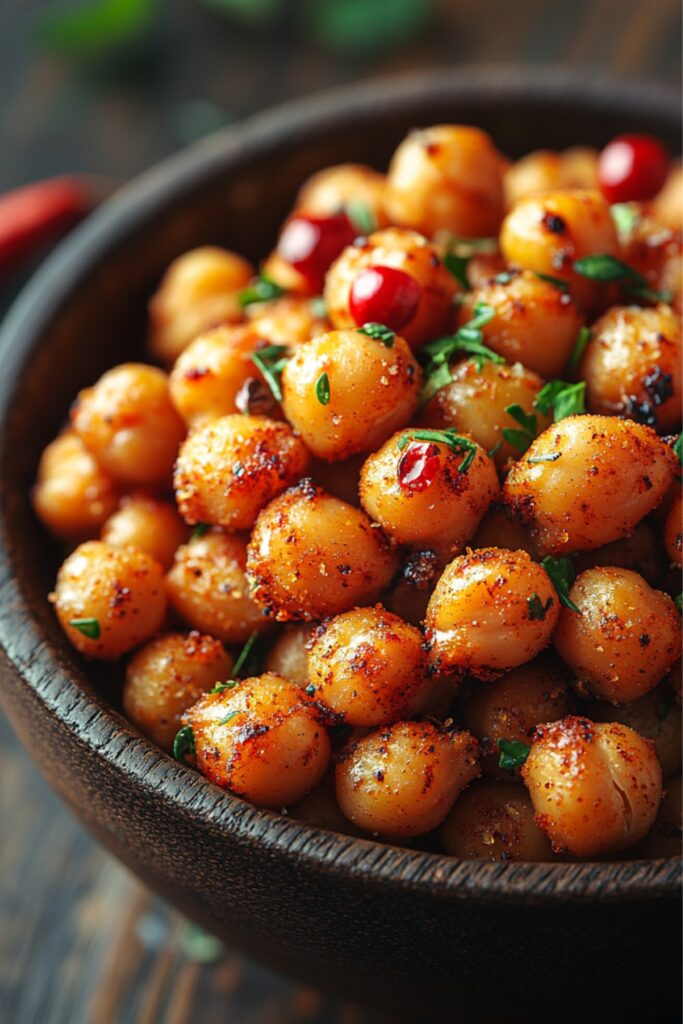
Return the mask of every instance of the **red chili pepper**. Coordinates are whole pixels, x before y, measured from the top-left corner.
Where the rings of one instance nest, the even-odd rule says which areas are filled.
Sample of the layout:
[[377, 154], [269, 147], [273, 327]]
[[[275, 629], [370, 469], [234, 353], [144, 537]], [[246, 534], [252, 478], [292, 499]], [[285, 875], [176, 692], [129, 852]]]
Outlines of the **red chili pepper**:
[[22, 187], [0, 196], [0, 271], [16, 263], [38, 246], [74, 224], [96, 205], [96, 199], [90, 182], [86, 179], [74, 177], [65, 177], [52, 179]]

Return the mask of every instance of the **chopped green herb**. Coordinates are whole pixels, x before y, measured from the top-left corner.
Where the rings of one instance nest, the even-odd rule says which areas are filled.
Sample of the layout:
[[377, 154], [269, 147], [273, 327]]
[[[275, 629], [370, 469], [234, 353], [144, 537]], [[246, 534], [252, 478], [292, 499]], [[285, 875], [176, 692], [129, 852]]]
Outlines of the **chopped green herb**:
[[240, 304], [244, 309], [249, 305], [256, 303], [269, 301], [280, 297], [286, 293], [286, 289], [276, 283], [266, 276], [262, 274], [239, 293], [238, 298]]
[[187, 756], [194, 758], [196, 755], [196, 748], [194, 734], [191, 726], [186, 725], [181, 727], [174, 738], [172, 750], [173, 756], [178, 762], [185, 763]]
[[575, 578], [574, 566], [568, 557], [558, 558], [547, 556], [541, 563], [551, 580], [561, 603], [574, 612], [581, 614], [580, 610], [569, 597], [569, 592]]
[[224, 682], [219, 682], [208, 692], [212, 695], [221, 693], [228, 689], [233, 689], [239, 685], [239, 680], [231, 680]]
[[377, 229], [377, 223], [375, 215], [368, 205], [360, 200], [353, 199], [346, 202], [345, 207], [345, 211], [349, 219], [363, 236], [367, 236]]
[[505, 412], [521, 425], [522, 429], [510, 428], [503, 428], [502, 433], [504, 439], [523, 455], [537, 436], [537, 417], [533, 414], [528, 414], [519, 404], [515, 403], [505, 408]]
[[305, 689], [305, 693], [309, 696], [313, 696], [315, 694], [316, 690], [316, 689], [315, 685], [311, 683], [311, 684], [307, 685]]
[[233, 674], [236, 680], [243, 678], [243, 671], [249, 664], [254, 672], [258, 669], [253, 663], [260, 660], [260, 653], [256, 647], [259, 637], [259, 633], [255, 631], [250, 636], [242, 648], [235, 662], [233, 669]]
[[442, 262], [446, 268], [462, 287], [465, 291], [469, 291], [470, 287], [467, 275], [467, 267], [473, 255], [466, 256], [458, 255], [453, 252], [447, 252], [443, 257]]
[[101, 632], [99, 621], [95, 618], [83, 618], [79, 619], [71, 619], [68, 624], [76, 629], [85, 636], [90, 639], [96, 640], [100, 638]]
[[553, 285], [561, 291], [566, 292], [569, 290], [569, 283], [564, 279], [540, 272], [533, 272], [536, 277]]
[[279, 378], [287, 362], [288, 347], [281, 345], [270, 345], [251, 353], [250, 357], [252, 362], [256, 365], [261, 372], [273, 396], [278, 402], [282, 402], [282, 392]]
[[618, 234], [621, 239], [627, 237], [632, 233], [640, 218], [639, 210], [635, 204], [627, 202], [625, 203], [613, 204], [610, 208], [610, 212]]
[[393, 348], [395, 336], [395, 332], [384, 325], [377, 323], [369, 322], [364, 324], [361, 328], [358, 328], [358, 332], [380, 341], [388, 348]]
[[671, 302], [673, 296], [670, 291], [656, 291], [651, 289], [646, 278], [638, 271], [624, 262], [609, 254], [598, 253], [590, 255], [575, 261], [573, 267], [576, 272], [589, 279], [597, 281], [622, 283], [631, 294], [649, 301]]
[[557, 461], [561, 456], [561, 452], [554, 452], [543, 455], [532, 456], [527, 459], [527, 462], [531, 464], [546, 463]]
[[316, 382], [316, 396], [319, 403], [324, 406], [328, 404], [330, 400], [330, 384], [328, 374], [324, 371]]
[[476, 455], [478, 447], [476, 443], [458, 434], [454, 429], [447, 428], [443, 430], [413, 430], [409, 435], [405, 435], [398, 441], [398, 449], [403, 450], [411, 440], [423, 440], [447, 445], [455, 454], [467, 453], [458, 468], [459, 473], [466, 473], [470, 467]]
[[192, 532], [190, 537], [190, 541], [192, 541], [200, 538], [210, 530], [211, 528], [210, 524], [199, 522], [194, 528]]
[[553, 598], [549, 597], [544, 605], [537, 593], [533, 593], [527, 600], [530, 620], [544, 620], [548, 611], [553, 604]]
[[484, 362], [489, 361], [501, 365], [505, 363], [505, 359], [483, 344], [481, 328], [491, 321], [495, 315], [495, 311], [490, 307], [482, 303], [475, 305], [473, 318], [457, 330], [453, 335], [437, 339], [424, 346], [419, 356], [425, 367], [425, 379], [421, 399], [423, 405], [452, 380], [448, 364], [453, 355], [459, 351], [471, 353], [477, 371], [481, 372]]
[[573, 373], [577, 372], [579, 364], [587, 345], [591, 338], [591, 329], [584, 325], [579, 331], [573, 347], [569, 362], [569, 368]]
[[490, 458], [494, 458], [503, 445], [503, 441], [499, 440], [487, 453]]
[[554, 423], [570, 415], [582, 413], [585, 411], [585, 396], [586, 386], [585, 382], [570, 384], [560, 380], [554, 380], [548, 382], [537, 395], [534, 401], [534, 406], [545, 416], [553, 408]]
[[504, 271], [494, 276], [493, 280], [496, 284], [503, 285], [510, 283], [517, 276], [516, 272], [512, 271]]
[[309, 299], [309, 309], [312, 315], [313, 316], [320, 319], [324, 319], [327, 317], [328, 311], [326, 300], [323, 296], [317, 296]]
[[513, 769], [522, 766], [525, 762], [530, 751], [530, 747], [518, 740], [509, 740], [500, 738], [496, 743], [500, 752], [498, 766], [503, 769]]
[[236, 710], [229, 713], [223, 718], [219, 720], [216, 724], [220, 726], [228, 724], [235, 718], [243, 712]]
[[679, 463], [683, 463], [683, 434], [678, 436], [678, 437], [673, 447], [674, 454], [678, 457]]

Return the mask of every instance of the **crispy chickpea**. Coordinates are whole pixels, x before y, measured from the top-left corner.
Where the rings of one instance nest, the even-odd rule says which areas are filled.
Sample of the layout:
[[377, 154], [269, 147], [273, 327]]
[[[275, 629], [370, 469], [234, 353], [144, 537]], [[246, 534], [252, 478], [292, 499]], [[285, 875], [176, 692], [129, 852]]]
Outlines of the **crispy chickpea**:
[[662, 792], [661, 769], [651, 743], [626, 726], [616, 723], [594, 723], [585, 718], [570, 716], [559, 721], [537, 728], [534, 740], [522, 771], [536, 814], [536, 821], [549, 838], [556, 852], [565, 851], [579, 857], [597, 856], [632, 846], [649, 831], [656, 817]]
[[578, 274], [572, 267], [577, 259], [597, 253], [617, 256], [619, 252], [618, 242], [608, 203], [596, 190], [565, 190], [529, 196], [516, 202], [505, 219], [501, 228], [500, 243], [504, 258], [510, 264], [566, 280], [570, 286], [571, 293], [581, 307], [590, 308], [598, 304], [604, 294], [604, 286]]
[[665, 786], [664, 795], [653, 827], [638, 848], [638, 854], [643, 857], [652, 858], [680, 857], [682, 852], [683, 826], [682, 818], [683, 798], [682, 779], [680, 774], [665, 780]]
[[134, 655], [127, 667], [123, 693], [123, 707], [126, 714], [141, 732], [163, 749], [170, 752], [184, 712], [217, 683], [229, 679], [234, 661], [217, 639], [194, 632], [188, 634], [168, 633], [150, 641]]
[[481, 742], [483, 756], [482, 764], [487, 774], [506, 777], [507, 772], [499, 767], [500, 752], [498, 746], [498, 740], [517, 741], [528, 745], [534, 729], [537, 725], [564, 717], [574, 710], [574, 701], [568, 684], [570, 672], [556, 657], [545, 652], [532, 661], [513, 670], [493, 682], [475, 687], [464, 703], [462, 714], [463, 725]]
[[539, 150], [526, 155], [514, 163], [505, 173], [504, 182], [507, 204], [511, 205], [519, 199], [535, 193], [570, 188], [593, 189], [597, 187], [597, 163], [598, 155], [595, 150], [585, 147], [574, 147], [561, 153], [545, 150]]
[[342, 164], [326, 168], [314, 174], [305, 181], [298, 194], [295, 205], [297, 209], [316, 215], [327, 215], [346, 209], [353, 222], [353, 204], [360, 203], [369, 211], [378, 227], [384, 227], [388, 223], [385, 208], [386, 177], [363, 164]]
[[407, 838], [430, 832], [441, 823], [464, 787], [480, 774], [477, 741], [466, 732], [455, 732], [426, 722], [404, 722], [372, 732], [344, 752], [336, 768], [336, 790], [338, 803], [345, 816], [362, 830], [388, 838]]
[[53, 534], [62, 539], [86, 537], [97, 533], [102, 524], [117, 506], [119, 496], [115, 484], [99, 465], [78, 436], [73, 431], [67, 430], [48, 445], [43, 452], [38, 468], [37, 481], [32, 495], [34, 508], [38, 517]]
[[532, 530], [541, 550], [556, 556], [580, 550], [591, 550], [630, 534], [640, 520], [657, 506], [672, 482], [677, 463], [675, 454], [650, 428], [632, 421], [597, 415], [580, 415], [565, 418], [544, 431], [510, 470], [503, 487], [504, 501], [517, 517]]
[[256, 335], [266, 344], [280, 344], [295, 348], [301, 344], [330, 330], [330, 323], [320, 311], [319, 306], [320, 300], [294, 295], [286, 295], [275, 300], [264, 303], [253, 303], [247, 307], [246, 314]]
[[676, 231], [680, 231], [683, 220], [683, 166], [679, 161], [671, 170], [663, 187], [655, 198], [651, 205], [651, 211], [654, 218], [660, 223]]
[[682, 273], [683, 257], [683, 235], [680, 222], [676, 228], [663, 226], [642, 207], [635, 207], [638, 214], [632, 225], [629, 224], [626, 232], [620, 232], [620, 241], [622, 249], [622, 259], [645, 277], [648, 284], [653, 289], [672, 292], [671, 306], [680, 314], [683, 289]]
[[683, 552], [683, 516], [682, 497], [679, 490], [667, 516], [664, 529], [664, 539], [666, 554], [671, 564], [679, 568], [682, 566]]
[[342, 813], [337, 802], [335, 786], [334, 771], [326, 772], [321, 782], [309, 793], [302, 799], [288, 809], [289, 817], [307, 824], [330, 831], [352, 836], [358, 836], [362, 834]]
[[481, 679], [489, 679], [532, 659], [549, 644], [559, 613], [557, 594], [546, 571], [524, 551], [510, 551], [498, 548], [489, 548], [470, 552], [455, 559], [448, 565], [437, 583], [428, 605], [426, 616], [426, 634], [433, 662], [438, 671], [459, 671]]
[[311, 624], [292, 624], [283, 629], [267, 656], [265, 663], [265, 670], [279, 675], [298, 685], [305, 687], [310, 683], [308, 668], [308, 661], [307, 644], [315, 627]]
[[242, 319], [242, 310], [238, 298], [239, 291], [247, 285], [254, 273], [254, 268], [244, 259], [232, 252], [213, 246], [204, 246], [185, 253], [171, 263], [149, 305], [150, 324], [149, 347], [153, 356], [163, 363], [172, 364], [188, 344], [197, 336], [218, 324], [238, 322]]
[[488, 134], [474, 127], [455, 125], [439, 125], [412, 131], [395, 151], [388, 171], [386, 207], [390, 218], [394, 223], [418, 230], [431, 238], [441, 228], [459, 236], [476, 237], [497, 235], [503, 214], [503, 187], [499, 154]]
[[327, 494], [307, 479], [272, 502], [258, 516], [248, 549], [248, 572], [253, 598], [279, 621], [298, 619], [309, 621], [340, 613], [354, 606], [374, 602], [388, 585], [396, 570], [397, 559], [386, 537], [361, 511]]
[[260, 510], [271, 500], [303, 476], [309, 467], [309, 455], [303, 444], [286, 424], [263, 417], [236, 414], [222, 417], [195, 428], [180, 448], [175, 468], [174, 483], [177, 503], [183, 517], [192, 524], [203, 522], [223, 526], [231, 531], [248, 529], [253, 525]]
[[406, 275], [416, 284], [414, 310], [403, 313], [410, 316], [400, 327], [400, 334], [413, 349], [448, 330], [452, 314], [452, 301], [458, 287], [455, 280], [442, 264], [437, 249], [422, 236], [414, 232], [395, 228], [374, 232], [358, 244], [347, 247], [329, 269], [326, 279], [325, 292], [329, 318], [336, 329], [356, 328], [367, 321], [385, 322], [378, 316], [360, 316], [361, 324], [357, 322], [350, 305], [352, 289], [360, 274], [370, 268], [390, 268]]
[[308, 660], [309, 676], [317, 697], [347, 724], [368, 727], [390, 724], [415, 713], [431, 686], [427, 676], [427, 664], [421, 632], [379, 605], [368, 608], [356, 608], [326, 621], [315, 630], [309, 643]]
[[548, 425], [551, 417], [538, 413], [533, 404], [544, 383], [541, 377], [518, 363], [511, 366], [485, 362], [479, 370], [473, 361], [464, 360], [451, 367], [451, 382], [436, 392], [421, 412], [418, 422], [429, 427], [451, 427], [472, 437], [486, 451], [492, 451], [496, 465], [502, 470], [510, 458], [519, 458], [519, 451], [502, 436], [503, 429], [519, 429], [519, 423], [505, 410], [513, 405], [520, 405], [527, 414], [535, 415], [540, 429]]
[[596, 696], [615, 703], [626, 703], [637, 699], [652, 689], [674, 664], [681, 650], [681, 618], [671, 598], [666, 594], [653, 588], [637, 573], [621, 568], [598, 567], [586, 570], [578, 576], [569, 592], [570, 601], [579, 609], [578, 613], [567, 607], [562, 608], [553, 639], [560, 657], [573, 669], [582, 688]]
[[627, 704], [616, 706], [606, 701], [592, 701], [585, 704], [586, 715], [594, 721], [605, 722], [615, 721], [628, 726], [645, 738], [652, 741], [665, 777], [680, 770], [682, 749], [682, 724], [680, 711], [669, 681], [665, 680], [642, 697]]
[[614, 306], [595, 323], [581, 363], [580, 372], [587, 385], [586, 395], [588, 407], [592, 412], [630, 416], [664, 432], [676, 429], [681, 420], [681, 320], [667, 305], [650, 308]]
[[532, 535], [526, 527], [509, 514], [509, 510], [497, 503], [492, 503], [470, 542], [470, 548], [475, 549], [492, 547], [505, 548], [512, 550], [524, 550], [536, 561], [541, 561], [537, 546]]
[[204, 696], [183, 715], [183, 722], [193, 729], [198, 769], [211, 781], [258, 806], [280, 808], [299, 801], [320, 782], [327, 768], [331, 752], [330, 741], [316, 706], [301, 688], [274, 673], [266, 673], [258, 677], [247, 679], [234, 688]]
[[148, 553], [166, 570], [172, 566], [176, 549], [188, 539], [189, 529], [178, 514], [174, 505], [170, 502], [141, 493], [128, 495], [123, 498], [118, 509], [104, 522], [100, 539], [115, 548], [134, 547]]
[[166, 578], [169, 602], [176, 614], [192, 628], [212, 635], [228, 644], [244, 644], [253, 632], [265, 629], [268, 624], [261, 610], [249, 596], [246, 576], [247, 542], [243, 535], [227, 534], [215, 528], [178, 548], [173, 565]]
[[458, 311], [458, 324], [461, 326], [473, 318], [476, 305], [482, 303], [494, 310], [496, 316], [481, 328], [485, 344], [509, 362], [520, 361], [527, 369], [547, 378], [561, 377], [564, 373], [579, 331], [584, 323], [584, 318], [569, 294], [548, 281], [541, 279], [528, 269], [513, 273], [511, 278], [502, 283], [493, 278], [465, 295]]
[[664, 569], [664, 563], [659, 540], [652, 526], [646, 521], [641, 521], [634, 529], [631, 535], [615, 541], [597, 549], [578, 553], [574, 560], [574, 566], [577, 572], [598, 566], [618, 567], [632, 570], [638, 573], [652, 586], [657, 586], [661, 581]]
[[105, 472], [117, 481], [131, 485], [161, 485], [169, 481], [178, 447], [185, 433], [185, 427], [171, 401], [166, 374], [157, 368], [140, 363], [126, 363], [113, 368], [104, 374], [94, 386], [81, 391], [71, 414], [73, 427]]
[[99, 541], [88, 541], [78, 546], [67, 558], [59, 569], [55, 590], [51, 598], [61, 625], [73, 646], [81, 653], [97, 659], [110, 660], [121, 656], [151, 637], [162, 625], [166, 612], [166, 597], [162, 567], [146, 553], [132, 548], [118, 549]]
[[535, 821], [533, 807], [527, 792], [521, 785], [487, 780], [476, 781], [459, 798], [443, 824], [441, 834], [446, 854], [463, 859], [482, 859], [492, 861], [550, 861], [554, 859], [550, 843]]
[[479, 445], [474, 450], [474, 458], [468, 468], [462, 469], [471, 453], [466, 449], [455, 450], [446, 443], [415, 440], [415, 432], [408, 430], [397, 433], [366, 461], [361, 472], [360, 495], [363, 509], [398, 542], [419, 550], [432, 549], [447, 556], [458, 552], [473, 534], [491, 502], [500, 492], [494, 463]]
[[[282, 373], [283, 410], [287, 419], [316, 457], [330, 461], [337, 461], [377, 447], [398, 428], [409, 422], [417, 407], [421, 382], [420, 369], [405, 341], [396, 335], [390, 348], [381, 341], [353, 329], [331, 331], [298, 347]], [[326, 394], [320, 391], [326, 384]]]

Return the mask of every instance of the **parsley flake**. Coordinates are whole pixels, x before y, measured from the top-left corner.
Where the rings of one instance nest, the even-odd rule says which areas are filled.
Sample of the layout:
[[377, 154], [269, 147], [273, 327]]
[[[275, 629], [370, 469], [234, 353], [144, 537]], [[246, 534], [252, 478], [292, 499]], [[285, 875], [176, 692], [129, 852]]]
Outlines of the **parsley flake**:
[[564, 279], [540, 272], [535, 271], [534, 274], [537, 278], [551, 284], [563, 292], [567, 292], [569, 289], [569, 283]]
[[538, 620], [543, 621], [547, 613], [554, 603], [552, 597], [548, 598], [544, 605], [538, 594], [534, 592], [527, 600], [529, 616], [529, 620]]
[[393, 348], [395, 336], [395, 332], [386, 326], [378, 323], [369, 322], [358, 328], [358, 332], [377, 340], [381, 341], [387, 348]]
[[345, 207], [346, 215], [362, 236], [366, 236], [374, 232], [377, 228], [377, 221], [373, 212], [369, 206], [361, 200], [351, 199], [346, 202]]
[[96, 618], [81, 618], [79, 619], [73, 619], [69, 621], [69, 625], [76, 629], [86, 637], [95, 640], [99, 639], [101, 634], [100, 623]]
[[502, 769], [514, 769], [522, 766], [525, 762], [530, 751], [530, 747], [518, 740], [509, 740], [502, 738], [497, 740], [497, 745], [500, 752], [499, 761], [499, 767]]
[[477, 303], [474, 309], [474, 317], [462, 326], [452, 335], [437, 339], [424, 346], [419, 356], [425, 367], [425, 378], [420, 404], [425, 405], [437, 392], [450, 383], [452, 379], [448, 363], [458, 351], [470, 353], [477, 370], [481, 372], [484, 362], [488, 361], [502, 365], [506, 360], [484, 344], [481, 329], [495, 317], [495, 310], [483, 303]]
[[574, 566], [568, 557], [558, 558], [547, 556], [541, 563], [551, 580], [560, 600], [563, 605], [576, 613], [581, 614], [580, 610], [568, 595], [575, 578]]
[[233, 719], [243, 712], [236, 710], [229, 713], [224, 717], [217, 722], [216, 724], [220, 726], [229, 724]]
[[196, 757], [196, 747], [194, 734], [191, 726], [185, 725], [180, 728], [175, 737], [173, 743], [172, 751], [174, 759], [181, 763], [185, 763], [188, 756], [192, 758]]
[[259, 633], [254, 631], [245, 643], [240, 652], [233, 666], [233, 674], [236, 680], [244, 678], [243, 672], [249, 666], [254, 673], [258, 670], [263, 653], [258, 648]]
[[577, 372], [579, 364], [587, 345], [591, 338], [591, 330], [586, 325], [580, 328], [573, 347], [569, 362], [569, 368], [573, 373]]
[[190, 536], [190, 542], [200, 538], [210, 530], [211, 528], [210, 524], [201, 522], [196, 524]]
[[273, 396], [277, 402], [281, 402], [283, 397], [280, 382], [280, 375], [287, 362], [288, 350], [287, 346], [279, 345], [269, 345], [250, 354], [250, 359], [261, 372]]
[[554, 423], [568, 416], [585, 412], [585, 396], [586, 386], [585, 382], [570, 384], [560, 380], [554, 380], [548, 382], [539, 392], [534, 401], [535, 408], [545, 416], [553, 409]]
[[603, 253], [597, 253], [575, 260], [572, 268], [581, 275], [591, 280], [602, 282], [617, 282], [623, 285], [631, 294], [649, 301], [671, 302], [673, 296], [670, 291], [656, 291], [650, 288], [647, 279], [637, 270], [612, 255]]
[[269, 301], [280, 297], [286, 293], [286, 289], [276, 283], [266, 276], [261, 274], [238, 294], [238, 301], [243, 309], [250, 305], [256, 303]]
[[218, 694], [223, 692], [227, 689], [233, 689], [239, 685], [239, 680], [228, 680], [230, 681], [216, 683], [215, 685], [209, 692], [210, 695]]
[[505, 440], [521, 454], [524, 454], [536, 437], [537, 433], [537, 416], [528, 413], [517, 403], [505, 407], [504, 411], [520, 425], [521, 429], [513, 428], [503, 428], [501, 432]]
[[330, 400], [330, 384], [328, 374], [324, 371], [317, 380], [315, 388], [317, 400], [321, 405], [326, 406]]

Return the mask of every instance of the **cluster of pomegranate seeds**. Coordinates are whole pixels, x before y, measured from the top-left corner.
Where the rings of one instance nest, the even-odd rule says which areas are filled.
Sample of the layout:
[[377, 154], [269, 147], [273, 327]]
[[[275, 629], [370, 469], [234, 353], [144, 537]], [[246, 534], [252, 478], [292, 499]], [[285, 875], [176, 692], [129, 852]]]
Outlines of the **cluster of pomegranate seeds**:
[[385, 266], [375, 266], [364, 269], [355, 277], [350, 290], [349, 305], [350, 311], [356, 323], [360, 326], [369, 322], [380, 323], [398, 332], [414, 318], [421, 298], [421, 287], [413, 277], [401, 270]]
[[280, 236], [277, 248], [278, 255], [304, 277], [313, 291], [317, 293], [322, 292], [326, 273], [332, 263], [348, 245], [352, 244], [359, 233], [347, 215], [342, 212], [327, 216], [318, 216], [303, 214], [296, 214], [288, 220]]
[[397, 473], [400, 486], [406, 490], [421, 492], [427, 489], [435, 480], [440, 470], [440, 450], [437, 444], [429, 442], [411, 442], [406, 448], [399, 462]]
[[626, 134], [613, 139], [602, 151], [599, 158], [598, 173], [600, 189], [607, 200], [612, 204], [648, 200], [654, 197], [664, 185], [669, 169], [669, 155], [665, 147], [656, 139], [648, 135]]

